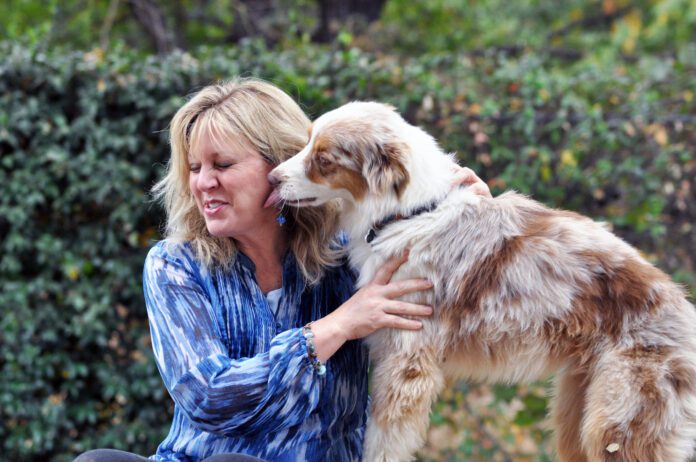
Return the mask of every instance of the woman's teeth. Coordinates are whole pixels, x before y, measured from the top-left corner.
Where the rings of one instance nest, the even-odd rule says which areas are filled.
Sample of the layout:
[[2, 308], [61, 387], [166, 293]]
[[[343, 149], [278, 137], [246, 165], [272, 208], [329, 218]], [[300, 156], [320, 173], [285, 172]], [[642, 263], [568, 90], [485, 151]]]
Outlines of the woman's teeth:
[[211, 201], [205, 203], [205, 208], [210, 211], [212, 211], [216, 210], [225, 205], [226, 205], [226, 202], [218, 201]]

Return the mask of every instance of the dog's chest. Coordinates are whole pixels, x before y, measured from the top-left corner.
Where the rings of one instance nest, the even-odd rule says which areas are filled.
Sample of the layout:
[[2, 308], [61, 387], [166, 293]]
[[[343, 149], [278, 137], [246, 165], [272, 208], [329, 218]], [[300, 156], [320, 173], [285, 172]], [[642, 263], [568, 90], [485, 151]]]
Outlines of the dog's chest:
[[387, 257], [374, 252], [368, 244], [360, 244], [351, 249], [350, 256], [351, 265], [357, 270], [359, 277], [357, 284], [358, 287], [362, 287], [372, 281], [381, 267], [382, 267], [387, 260]]

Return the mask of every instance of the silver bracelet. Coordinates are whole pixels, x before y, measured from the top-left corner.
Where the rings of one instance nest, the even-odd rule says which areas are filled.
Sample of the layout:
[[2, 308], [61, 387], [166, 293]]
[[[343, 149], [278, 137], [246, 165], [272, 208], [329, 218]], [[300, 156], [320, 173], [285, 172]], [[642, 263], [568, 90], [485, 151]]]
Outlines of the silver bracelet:
[[318, 375], [323, 376], [326, 372], [326, 368], [317, 357], [315, 344], [314, 341], [315, 336], [311, 329], [311, 322], [304, 326], [302, 332], [305, 338], [309, 357], [311, 365]]

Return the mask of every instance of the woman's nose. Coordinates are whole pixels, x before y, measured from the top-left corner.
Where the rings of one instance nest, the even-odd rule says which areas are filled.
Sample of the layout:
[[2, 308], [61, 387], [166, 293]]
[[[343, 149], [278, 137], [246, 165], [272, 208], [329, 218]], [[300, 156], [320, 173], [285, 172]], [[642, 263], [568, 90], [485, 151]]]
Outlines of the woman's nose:
[[202, 167], [199, 173], [197, 181], [198, 188], [201, 190], [208, 190], [216, 188], [219, 184], [217, 177], [216, 171], [213, 169], [204, 168]]

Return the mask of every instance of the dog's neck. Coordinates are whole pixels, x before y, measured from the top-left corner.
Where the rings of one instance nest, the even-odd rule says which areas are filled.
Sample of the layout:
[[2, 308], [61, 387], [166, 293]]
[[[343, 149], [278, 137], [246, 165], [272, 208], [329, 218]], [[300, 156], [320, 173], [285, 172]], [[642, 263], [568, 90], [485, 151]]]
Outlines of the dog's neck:
[[372, 226], [365, 235], [365, 241], [369, 244], [377, 237], [377, 233], [385, 227], [397, 221], [406, 220], [424, 213], [434, 210], [438, 205], [440, 201], [434, 201], [411, 211], [409, 215], [395, 214], [387, 217], [372, 225]]
[[390, 217], [409, 217], [416, 212], [420, 213], [443, 200], [452, 188], [455, 175], [455, 163], [452, 157], [441, 152], [438, 147], [436, 151], [430, 149], [431, 155], [427, 156], [415, 154], [406, 160], [406, 166], [409, 173], [409, 182], [398, 197], [395, 192], [389, 192], [383, 195], [369, 195], [361, 202], [347, 205], [343, 215], [342, 227], [349, 235], [352, 242], [358, 239], [364, 242], [366, 236], [373, 227]]

